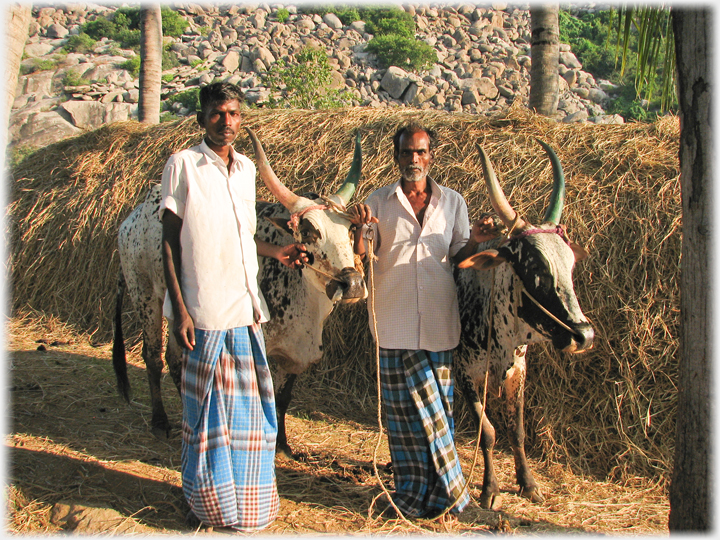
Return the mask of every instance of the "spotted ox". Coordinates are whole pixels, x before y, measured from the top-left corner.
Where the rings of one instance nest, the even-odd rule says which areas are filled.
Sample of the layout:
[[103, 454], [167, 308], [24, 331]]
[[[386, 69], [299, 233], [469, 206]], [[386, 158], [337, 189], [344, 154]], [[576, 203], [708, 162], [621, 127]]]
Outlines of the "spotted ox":
[[494, 394], [503, 393], [508, 419], [517, 480], [521, 495], [535, 502], [544, 501], [527, 463], [524, 447], [523, 409], [526, 374], [525, 352], [528, 344], [550, 340], [555, 348], [562, 351], [577, 353], [587, 350], [593, 345], [594, 330], [580, 309], [573, 287], [572, 274], [574, 264], [588, 255], [582, 247], [569, 241], [563, 226], [559, 225], [564, 199], [564, 177], [558, 158], [550, 147], [541, 142], [551, 160], [554, 178], [553, 194], [543, 224], [536, 227], [521, 219], [506, 200], [489, 160], [483, 150], [479, 149], [484, 175], [493, 208], [510, 231], [509, 237], [480, 245], [478, 252], [458, 265], [456, 276], [462, 327], [461, 342], [455, 354], [455, 376], [472, 409], [476, 422], [482, 423], [481, 444], [485, 467], [480, 503], [483, 508], [497, 509], [501, 503], [500, 492], [494, 469], [492, 453], [495, 442], [495, 430], [483, 409], [484, 380], [488, 371], [487, 391]]
[[[252, 131], [248, 129], [255, 153], [259, 175], [280, 203], [256, 202], [257, 238], [275, 244], [284, 245], [295, 241], [305, 243], [311, 263], [301, 270], [290, 270], [273, 258], [259, 257], [259, 283], [270, 312], [271, 320], [263, 326], [268, 356], [274, 365], [277, 411], [279, 428], [277, 450], [291, 456], [285, 431], [285, 416], [296, 376], [322, 358], [322, 324], [337, 302], [350, 303], [366, 298], [367, 292], [362, 275], [356, 268], [349, 220], [343, 209], [354, 193], [360, 176], [361, 162], [360, 137], [356, 137], [353, 163], [345, 181], [337, 193], [328, 197], [295, 195], [281, 183], [270, 167], [260, 142]], [[129, 401], [129, 386], [121, 321], [123, 297], [126, 287], [141, 323], [143, 344], [142, 355], [147, 367], [152, 405], [152, 431], [159, 436], [169, 436], [170, 426], [163, 404], [160, 388], [162, 367], [162, 305], [166, 290], [161, 255], [160, 186], [155, 185], [145, 199], [120, 226], [118, 240], [121, 265], [116, 305], [113, 363], [121, 395]], [[181, 351], [172, 334], [168, 331], [169, 336], [165, 357], [172, 378], [179, 391]]]

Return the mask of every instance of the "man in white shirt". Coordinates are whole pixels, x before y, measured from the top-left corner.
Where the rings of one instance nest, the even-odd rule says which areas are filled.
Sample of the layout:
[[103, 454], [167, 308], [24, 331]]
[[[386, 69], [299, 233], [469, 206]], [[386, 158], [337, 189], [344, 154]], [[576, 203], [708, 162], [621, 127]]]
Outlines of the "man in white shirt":
[[478, 244], [495, 236], [496, 232], [491, 217], [481, 218], [470, 228], [466, 203], [460, 194], [435, 182], [428, 174], [434, 159], [434, 132], [416, 123], [411, 123], [400, 128], [394, 137], [394, 159], [400, 170], [401, 180], [372, 192], [365, 204], [356, 205], [351, 211], [356, 227], [355, 252], [365, 256], [363, 232], [367, 226], [374, 228], [374, 248], [375, 304], [368, 307], [376, 313], [383, 404], [385, 408], [395, 487], [392, 497], [397, 508], [406, 516], [434, 518], [453, 505], [452, 513], [458, 513], [470, 502], [454, 443], [454, 424], [452, 415], [453, 385], [451, 372], [452, 350], [459, 344], [460, 322], [456, 289], [451, 266], [474, 253]]
[[162, 256], [167, 289], [164, 312], [183, 351], [181, 390], [183, 405], [182, 472], [183, 491], [190, 506], [189, 524], [248, 531], [262, 529], [275, 519], [279, 506], [274, 466], [275, 443], [277, 428], [272, 381], [266, 358], [264, 340], [260, 324], [268, 320], [268, 310], [257, 283], [258, 255], [275, 257], [288, 267], [299, 267], [308, 260], [301, 244], [279, 247], [255, 239], [255, 166], [247, 157], [238, 153], [232, 146], [241, 124], [240, 104], [243, 95], [234, 84], [218, 83], [203, 87], [200, 92], [201, 109], [196, 120], [206, 133], [201, 144], [172, 155], [163, 170], [161, 212], [163, 225]]

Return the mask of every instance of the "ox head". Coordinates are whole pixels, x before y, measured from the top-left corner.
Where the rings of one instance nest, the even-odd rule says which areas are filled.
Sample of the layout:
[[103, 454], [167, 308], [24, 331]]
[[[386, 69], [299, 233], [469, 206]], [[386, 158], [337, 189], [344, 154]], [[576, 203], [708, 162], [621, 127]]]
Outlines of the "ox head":
[[538, 332], [551, 340], [556, 348], [568, 352], [580, 352], [591, 349], [594, 337], [594, 330], [582, 312], [577, 300], [572, 281], [572, 272], [575, 263], [587, 257], [586, 249], [568, 240], [564, 226], [559, 225], [564, 202], [565, 192], [564, 175], [558, 158], [551, 148], [539, 140], [548, 155], [553, 169], [554, 183], [551, 200], [542, 225], [536, 227], [521, 219], [507, 201], [490, 162], [482, 148], [478, 147], [486, 183], [493, 208], [509, 230], [508, 237], [495, 249], [489, 249], [475, 254], [459, 264], [460, 268], [472, 267], [480, 271], [487, 270], [508, 262], [522, 285], [518, 308], [518, 315]]
[[326, 294], [330, 300], [351, 303], [366, 298], [368, 293], [362, 274], [356, 269], [351, 224], [345, 210], [356, 189], [361, 169], [361, 157], [360, 134], [356, 136], [353, 163], [344, 183], [334, 195], [313, 199], [296, 195], [281, 182], [272, 170], [259, 140], [252, 130], [246, 127], [254, 148], [259, 173], [266, 186], [290, 214], [290, 220], [269, 218], [274, 225], [293, 236], [294, 240], [306, 246], [310, 260], [310, 265], [318, 271], [304, 270], [303, 275], [315, 287]]

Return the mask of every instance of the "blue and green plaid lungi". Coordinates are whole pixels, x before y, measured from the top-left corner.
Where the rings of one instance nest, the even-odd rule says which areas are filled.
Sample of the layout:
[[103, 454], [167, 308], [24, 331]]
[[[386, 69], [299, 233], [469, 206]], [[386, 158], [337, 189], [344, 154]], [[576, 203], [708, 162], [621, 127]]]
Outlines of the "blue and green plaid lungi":
[[380, 369], [382, 396], [387, 418], [388, 437], [394, 477], [395, 491], [392, 495], [393, 501], [404, 515], [414, 517], [434, 514], [447, 508], [460, 499], [451, 512], [458, 513], [470, 502], [467, 490], [463, 490], [465, 482], [454, 443], [454, 422], [452, 414], [453, 384], [451, 373], [452, 351], [435, 352], [380, 349]]
[[248, 531], [264, 528], [276, 518], [279, 506], [274, 464], [277, 424], [272, 380], [266, 357], [263, 334], [259, 325], [220, 331], [195, 330], [196, 344], [193, 351], [184, 350], [181, 390], [183, 402], [182, 481], [184, 494], [193, 512], [204, 524], [216, 527], [231, 527]]

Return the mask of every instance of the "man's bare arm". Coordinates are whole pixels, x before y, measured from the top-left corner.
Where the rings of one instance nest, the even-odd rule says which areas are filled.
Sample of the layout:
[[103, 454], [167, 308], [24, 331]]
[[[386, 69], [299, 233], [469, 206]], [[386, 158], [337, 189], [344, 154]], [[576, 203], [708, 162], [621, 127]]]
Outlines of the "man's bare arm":
[[172, 212], [166, 209], [163, 213], [162, 222], [163, 226], [162, 243], [162, 254], [164, 275], [173, 311], [174, 318], [172, 330], [179, 344], [186, 349], [193, 350], [195, 343], [194, 324], [186, 308], [182, 295], [180, 284], [181, 256], [180, 237], [182, 226], [182, 219]]

